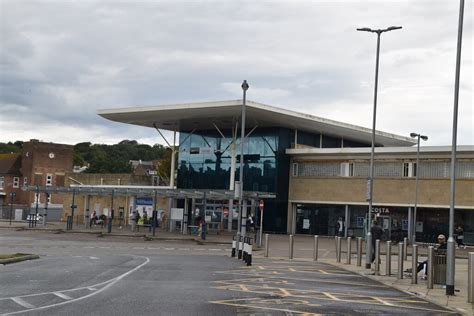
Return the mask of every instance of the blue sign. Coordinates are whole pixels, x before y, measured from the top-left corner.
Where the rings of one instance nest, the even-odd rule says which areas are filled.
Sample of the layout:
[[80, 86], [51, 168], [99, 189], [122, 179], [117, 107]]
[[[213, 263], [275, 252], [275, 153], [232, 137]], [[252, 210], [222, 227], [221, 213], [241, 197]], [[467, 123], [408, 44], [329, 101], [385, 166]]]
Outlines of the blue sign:
[[153, 198], [149, 197], [137, 197], [136, 200], [136, 205], [147, 205], [152, 206], [153, 204]]

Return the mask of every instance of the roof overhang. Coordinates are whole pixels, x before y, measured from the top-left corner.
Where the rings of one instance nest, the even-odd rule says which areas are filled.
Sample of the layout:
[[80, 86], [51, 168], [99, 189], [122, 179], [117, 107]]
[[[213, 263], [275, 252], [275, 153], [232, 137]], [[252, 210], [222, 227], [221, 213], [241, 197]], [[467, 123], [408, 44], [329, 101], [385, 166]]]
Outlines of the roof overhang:
[[[145, 107], [119, 108], [97, 110], [98, 115], [110, 120], [118, 122], [179, 132], [189, 132], [195, 130], [211, 130], [217, 127], [221, 129], [231, 129], [235, 123], [240, 121], [242, 100], [226, 101], [179, 104]], [[283, 127], [342, 138], [367, 143], [371, 143], [372, 130], [371, 129], [288, 110], [254, 102], [248, 101], [246, 105], [246, 127]], [[413, 146], [417, 141], [411, 138], [383, 132], [376, 131], [375, 140], [376, 144], [386, 146]]]

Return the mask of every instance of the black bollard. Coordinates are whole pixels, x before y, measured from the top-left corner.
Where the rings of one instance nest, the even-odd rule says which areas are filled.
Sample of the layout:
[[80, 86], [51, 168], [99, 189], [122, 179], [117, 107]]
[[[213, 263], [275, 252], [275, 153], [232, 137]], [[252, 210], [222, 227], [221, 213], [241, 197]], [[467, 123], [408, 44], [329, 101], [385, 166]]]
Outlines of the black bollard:
[[232, 248], [231, 257], [235, 257], [236, 253], [236, 237], [237, 236], [233, 235]]
[[243, 247], [242, 236], [239, 236], [239, 244], [238, 259], [242, 259]]
[[247, 254], [247, 245], [248, 237], [245, 236], [244, 239], [243, 252], [242, 259], [245, 263], [247, 259], [246, 260]]
[[251, 238], [249, 238], [249, 242], [247, 254], [247, 261], [246, 259], [247, 266], [251, 266], [252, 264], [252, 247], [253, 243]]

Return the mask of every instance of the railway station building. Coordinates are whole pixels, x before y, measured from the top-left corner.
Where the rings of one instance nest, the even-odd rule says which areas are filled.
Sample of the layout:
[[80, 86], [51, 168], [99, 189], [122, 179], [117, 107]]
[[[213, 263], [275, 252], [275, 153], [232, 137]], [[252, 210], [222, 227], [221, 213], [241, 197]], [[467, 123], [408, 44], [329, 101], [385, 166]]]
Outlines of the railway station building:
[[[336, 235], [336, 222], [343, 221], [343, 236], [363, 236], [368, 213], [367, 190], [372, 130], [366, 128], [254, 102], [247, 102], [243, 163], [243, 189], [249, 199], [245, 201], [250, 214], [259, 215], [257, 198], [251, 199], [252, 194], [269, 194], [273, 197], [264, 200], [263, 231], [278, 233]], [[112, 121], [152, 128], [151, 133], [159, 133], [173, 149], [176, 165], [172, 165], [172, 188], [178, 191], [211, 190], [227, 192], [220, 199], [217, 194], [211, 199], [193, 199], [192, 210], [188, 215], [188, 223], [192, 223], [196, 215], [209, 216], [211, 222], [222, 223], [222, 228], [231, 231], [237, 229], [238, 204], [227, 194], [235, 191], [235, 181], [239, 180], [240, 162], [240, 132], [242, 100], [179, 104], [145, 107], [120, 108], [99, 110], [99, 115]], [[447, 146], [422, 146], [419, 152], [419, 166], [416, 165], [417, 151], [416, 140], [410, 137], [375, 131], [375, 164], [373, 206], [372, 212], [380, 221], [388, 238], [408, 236], [415, 230], [419, 241], [433, 241], [435, 235], [448, 232], [448, 223], [450, 187], [450, 160], [451, 148]], [[474, 146], [458, 146], [457, 153], [455, 212], [455, 224], [464, 226], [466, 242], [474, 243]], [[414, 217], [416, 173], [419, 177], [416, 221]], [[185, 202], [177, 197], [169, 207], [180, 207]], [[166, 140], [164, 131], [171, 132], [172, 143]]]

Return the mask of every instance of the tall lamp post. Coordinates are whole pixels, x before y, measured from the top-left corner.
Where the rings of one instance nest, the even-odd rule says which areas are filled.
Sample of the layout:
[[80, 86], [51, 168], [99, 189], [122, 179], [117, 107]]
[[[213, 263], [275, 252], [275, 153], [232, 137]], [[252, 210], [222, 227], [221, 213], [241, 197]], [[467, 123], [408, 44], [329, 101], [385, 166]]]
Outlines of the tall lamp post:
[[455, 181], [456, 159], [457, 133], [458, 106], [459, 98], [460, 65], [461, 61], [462, 34], [463, 26], [464, 0], [460, 0], [458, 27], [457, 49], [456, 60], [455, 80], [454, 99], [453, 122], [452, 144], [451, 149], [450, 187], [450, 200], [449, 223], [449, 235], [447, 245], [447, 263], [446, 286], [446, 295], [454, 295], [455, 289], [455, 242], [453, 237], [454, 229], [455, 190]]
[[[241, 86], [243, 91], [243, 100], [241, 110], [241, 129], [240, 152], [240, 160], [239, 181], [240, 183], [239, 202], [241, 210], [239, 215], [242, 219], [241, 220], [241, 225], [237, 230], [241, 232], [241, 236], [245, 236], [246, 232], [245, 226], [246, 222], [244, 225], [245, 218], [242, 217], [244, 209], [243, 200], [243, 195], [244, 185], [243, 178], [244, 156], [245, 129], [245, 122], [246, 116], [245, 112], [246, 108], [246, 91], [250, 88], [246, 80], [244, 80]], [[236, 243], [239, 244], [239, 242]]]
[[419, 159], [420, 143], [420, 139], [426, 141], [428, 140], [428, 136], [423, 135], [416, 133], [410, 133], [411, 138], [417, 138], [417, 152], [416, 167], [415, 172], [416, 172], [415, 193], [414, 211], [413, 220], [413, 224], [412, 243], [416, 243], [416, 230], [417, 208], [418, 194], [419, 172]]
[[369, 203], [368, 214], [367, 218], [368, 220], [367, 225], [366, 248], [366, 268], [370, 269], [372, 258], [372, 238], [370, 230], [373, 196], [373, 188], [374, 166], [374, 157], [375, 135], [376, 119], [377, 99], [378, 77], [379, 62], [380, 46], [380, 36], [382, 33], [400, 29], [403, 27], [399, 26], [392, 26], [385, 29], [372, 29], [367, 27], [361, 28], [357, 28], [357, 31], [362, 31], [369, 32], [378, 34], [377, 35], [376, 66], [375, 73], [374, 102], [373, 111], [372, 138], [371, 147], [370, 166], [368, 184], [368, 195], [367, 199]]

